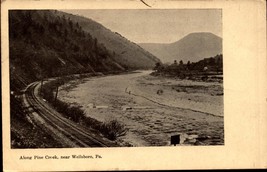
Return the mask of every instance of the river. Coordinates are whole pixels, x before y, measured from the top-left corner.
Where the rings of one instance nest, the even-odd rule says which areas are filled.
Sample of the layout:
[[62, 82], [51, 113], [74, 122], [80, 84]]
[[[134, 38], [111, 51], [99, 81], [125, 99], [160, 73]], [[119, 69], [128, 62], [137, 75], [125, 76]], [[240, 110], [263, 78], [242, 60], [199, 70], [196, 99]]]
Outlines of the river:
[[59, 94], [59, 98], [64, 101], [82, 107], [86, 114], [91, 117], [103, 122], [115, 119], [124, 124], [129, 130], [126, 135], [120, 138], [123, 142], [127, 142], [133, 146], [166, 146], [170, 145], [170, 136], [183, 133], [192, 134], [200, 136], [207, 136], [214, 139], [205, 140], [202, 144], [215, 145], [220, 145], [224, 143], [223, 102], [223, 96], [219, 96], [223, 90], [222, 83], [215, 83], [195, 82], [187, 80], [177, 80], [150, 76], [151, 71], [140, 71], [135, 73], [89, 78], [83, 80], [83, 82], [77, 80], [65, 85], [60, 88]]

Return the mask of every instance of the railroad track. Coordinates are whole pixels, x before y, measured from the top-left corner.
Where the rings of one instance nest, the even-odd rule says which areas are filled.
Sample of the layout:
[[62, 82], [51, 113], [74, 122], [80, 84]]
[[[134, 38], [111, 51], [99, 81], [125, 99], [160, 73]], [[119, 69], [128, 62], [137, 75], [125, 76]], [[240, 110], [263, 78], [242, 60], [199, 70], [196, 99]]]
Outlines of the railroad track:
[[60, 114], [54, 110], [49, 107], [45, 102], [43, 102], [41, 98], [36, 95], [38, 91], [37, 90], [38, 82], [34, 83], [31, 83], [25, 92], [25, 98], [32, 110], [37, 113], [40, 117], [44, 119], [45, 123], [51, 127], [55, 131], [59, 132], [61, 136], [65, 137], [73, 143], [71, 147], [74, 145], [77, 145], [73, 147], [108, 147], [113, 146], [111, 147], [115, 147], [117, 146], [113, 143], [109, 142], [105, 140], [105, 141], [100, 138], [97, 138], [97, 136], [91, 132], [86, 131], [86, 129], [71, 121], [65, 118]]

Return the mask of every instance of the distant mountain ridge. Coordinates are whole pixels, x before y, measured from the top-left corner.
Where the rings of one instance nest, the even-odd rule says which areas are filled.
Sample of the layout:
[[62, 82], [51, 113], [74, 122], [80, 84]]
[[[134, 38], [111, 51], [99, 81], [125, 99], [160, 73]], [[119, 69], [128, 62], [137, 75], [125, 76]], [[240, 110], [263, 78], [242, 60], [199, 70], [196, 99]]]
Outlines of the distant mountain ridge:
[[179, 61], [182, 60], [185, 62], [189, 61], [194, 62], [196, 62], [205, 58], [211, 57], [222, 53], [222, 38], [211, 33], [207, 32], [199, 32], [197, 33], [191, 33], [176, 42], [168, 44], [152, 43], [140, 43], [139, 45], [157, 57], [163, 62], [172, 62], [175, 60]]

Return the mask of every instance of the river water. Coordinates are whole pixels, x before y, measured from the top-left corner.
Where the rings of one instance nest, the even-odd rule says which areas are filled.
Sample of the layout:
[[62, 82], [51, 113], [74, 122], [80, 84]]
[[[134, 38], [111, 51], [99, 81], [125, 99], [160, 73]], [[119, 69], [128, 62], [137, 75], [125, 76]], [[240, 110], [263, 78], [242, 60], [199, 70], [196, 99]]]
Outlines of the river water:
[[135, 73], [100, 77], [87, 78], [82, 82], [77, 80], [65, 85], [60, 88], [59, 94], [59, 98], [64, 101], [76, 105], [81, 106], [88, 116], [104, 122], [116, 119], [125, 125], [129, 130], [126, 136], [119, 138], [124, 142], [126, 142], [134, 146], [166, 146], [170, 145], [170, 136], [177, 134], [189, 134], [208, 137], [202, 144], [209, 145], [219, 145], [224, 144], [223, 101], [223, 95], [222, 97], [223, 88], [221, 83], [214, 83], [196, 82], [185, 80], [177, 80], [150, 76], [151, 71], [140, 71]]

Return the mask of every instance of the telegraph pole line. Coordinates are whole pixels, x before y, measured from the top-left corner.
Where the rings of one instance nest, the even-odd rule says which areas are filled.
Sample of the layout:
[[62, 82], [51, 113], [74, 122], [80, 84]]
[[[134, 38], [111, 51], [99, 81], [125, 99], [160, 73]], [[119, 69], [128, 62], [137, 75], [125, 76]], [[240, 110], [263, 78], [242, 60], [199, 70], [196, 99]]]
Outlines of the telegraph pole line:
[[43, 95], [43, 78], [42, 76], [41, 83], [41, 88], [40, 86], [41, 95]]
[[55, 97], [54, 101], [56, 104], [58, 94], [58, 90], [59, 86], [57, 85]]

